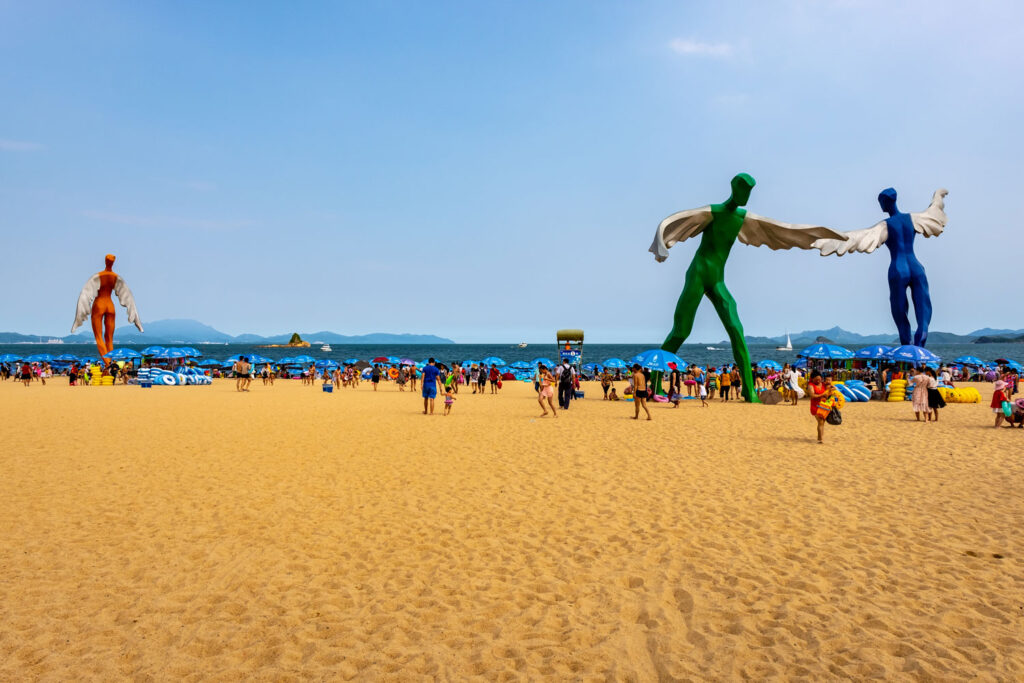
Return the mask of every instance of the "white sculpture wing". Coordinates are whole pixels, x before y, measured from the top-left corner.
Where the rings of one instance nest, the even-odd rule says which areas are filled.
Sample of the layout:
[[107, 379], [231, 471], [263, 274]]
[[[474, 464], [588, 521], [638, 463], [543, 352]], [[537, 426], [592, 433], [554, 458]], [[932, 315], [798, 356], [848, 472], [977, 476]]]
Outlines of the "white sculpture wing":
[[678, 212], [667, 217], [659, 225], [649, 251], [653, 253], [658, 263], [666, 260], [668, 256], [668, 249], [677, 243], [695, 236], [700, 233], [711, 223], [713, 217], [710, 205], [700, 208]]
[[740, 242], [753, 246], [767, 246], [774, 250], [798, 248], [803, 249], [812, 249], [816, 241], [824, 239], [844, 241], [844, 236], [826, 227], [786, 223], [747, 212], [738, 237]]
[[114, 292], [117, 296], [121, 304], [126, 308], [128, 321], [136, 326], [140, 332], [144, 331], [140, 321], [133, 295], [122, 277], [118, 275], [114, 288]]
[[834, 254], [840, 257], [851, 252], [870, 253], [886, 242], [888, 235], [887, 220], [883, 219], [872, 227], [864, 229], [841, 233], [847, 240], [824, 239], [815, 241], [811, 248], [820, 249], [822, 257]]
[[944, 198], [949, 192], [945, 189], [939, 189], [934, 192], [931, 204], [924, 212], [910, 214], [916, 232], [927, 238], [941, 234], [947, 222], [947, 217], [944, 211]]
[[86, 320], [90, 318], [92, 305], [98, 294], [100, 287], [100, 279], [98, 273], [92, 276], [85, 284], [80, 293], [76, 308], [75, 319], [70, 333], [74, 333]]

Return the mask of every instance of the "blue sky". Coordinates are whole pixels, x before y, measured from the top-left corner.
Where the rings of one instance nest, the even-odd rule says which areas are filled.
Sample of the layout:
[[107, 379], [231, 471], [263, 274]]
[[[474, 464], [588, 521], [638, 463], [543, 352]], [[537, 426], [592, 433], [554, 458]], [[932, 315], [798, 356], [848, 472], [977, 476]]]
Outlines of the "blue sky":
[[[349, 334], [382, 331], [440, 334], [462, 342], [548, 341], [560, 327], [583, 327], [594, 342], [659, 342], [665, 335], [695, 243], [679, 244], [661, 265], [647, 251], [656, 225], [668, 213], [726, 199], [731, 175], [744, 170], [758, 179], [749, 210], [779, 219], [857, 230], [882, 218], [875, 198], [882, 188], [895, 186], [904, 211], [923, 211], [936, 187], [948, 187], [949, 226], [940, 238], [916, 242], [931, 282], [935, 330], [963, 332], [982, 326], [1021, 327], [1015, 278], [1022, 239], [1015, 208], [1021, 164], [1024, 73], [1022, 9], [1014, 2], [691, 2], [29, 3], [0, 1], [0, 221], [7, 286], [0, 293], [0, 330], [64, 335], [81, 285], [112, 251], [144, 318], [192, 317], [230, 333], [328, 329]], [[777, 252], [737, 245], [725, 272], [749, 335], [837, 325], [867, 333], [895, 330], [888, 311], [885, 252], [826, 259], [808, 251]], [[709, 303], [702, 305], [691, 341], [719, 341], [726, 336]]]

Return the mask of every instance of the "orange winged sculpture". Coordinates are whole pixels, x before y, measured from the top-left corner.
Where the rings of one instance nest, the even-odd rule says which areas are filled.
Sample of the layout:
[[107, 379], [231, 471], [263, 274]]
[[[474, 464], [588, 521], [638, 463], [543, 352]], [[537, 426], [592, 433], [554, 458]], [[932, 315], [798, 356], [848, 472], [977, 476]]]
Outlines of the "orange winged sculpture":
[[108, 253], [105, 258], [105, 269], [95, 274], [87, 281], [80, 294], [77, 305], [75, 320], [71, 330], [72, 334], [82, 325], [87, 318], [91, 318], [92, 328], [100, 356], [105, 358], [113, 349], [113, 337], [115, 329], [115, 307], [110, 294], [115, 293], [122, 306], [126, 307], [128, 320], [142, 332], [143, 330], [132, 293], [122, 278], [111, 270], [116, 257]]

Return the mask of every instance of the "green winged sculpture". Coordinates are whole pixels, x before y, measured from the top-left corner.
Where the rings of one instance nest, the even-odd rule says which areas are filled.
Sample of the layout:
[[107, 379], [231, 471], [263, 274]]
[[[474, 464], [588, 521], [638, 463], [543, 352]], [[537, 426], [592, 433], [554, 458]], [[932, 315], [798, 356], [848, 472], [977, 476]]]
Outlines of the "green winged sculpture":
[[684, 286], [676, 307], [672, 329], [662, 345], [662, 349], [675, 353], [690, 334], [698, 306], [705, 295], [712, 303], [729, 335], [734, 358], [742, 377], [742, 397], [749, 402], [759, 402], [754, 387], [749, 352], [735, 301], [724, 283], [724, 267], [735, 241], [754, 246], [767, 246], [773, 250], [797, 248], [812, 250], [815, 241], [821, 239], [845, 240], [846, 236], [824, 227], [783, 223], [748, 212], [742, 207], [746, 205], [755, 182], [754, 177], [741, 172], [731, 180], [732, 193], [724, 203], [678, 212], [664, 219], [658, 227], [650, 250], [660, 263], [668, 257], [668, 249], [677, 243], [701, 234], [701, 241], [686, 273]]

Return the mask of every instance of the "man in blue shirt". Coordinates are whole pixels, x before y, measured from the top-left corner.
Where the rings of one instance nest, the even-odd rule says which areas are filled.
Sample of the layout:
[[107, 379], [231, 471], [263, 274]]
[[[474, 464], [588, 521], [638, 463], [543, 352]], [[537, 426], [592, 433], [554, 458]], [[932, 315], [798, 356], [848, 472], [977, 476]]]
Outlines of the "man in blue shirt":
[[429, 358], [428, 363], [424, 368], [422, 374], [422, 394], [424, 401], [424, 409], [423, 414], [428, 414], [428, 408], [431, 415], [434, 411], [434, 402], [437, 392], [437, 379], [440, 372], [436, 366], [434, 358]]

